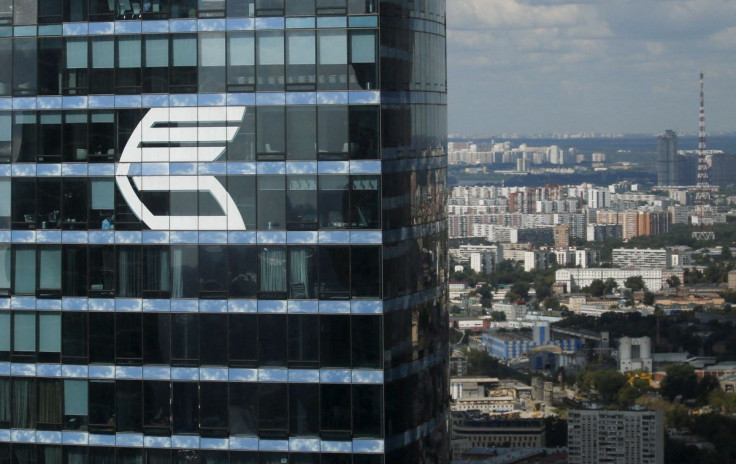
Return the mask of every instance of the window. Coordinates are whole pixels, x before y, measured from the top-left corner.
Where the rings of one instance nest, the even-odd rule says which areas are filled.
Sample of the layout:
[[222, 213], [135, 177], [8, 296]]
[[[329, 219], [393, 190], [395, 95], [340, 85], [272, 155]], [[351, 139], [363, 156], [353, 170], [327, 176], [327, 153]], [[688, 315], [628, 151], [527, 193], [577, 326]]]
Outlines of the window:
[[375, 31], [358, 30], [360, 31], [350, 31], [350, 63], [349, 70], [350, 88], [358, 90], [363, 89], [370, 90], [378, 87], [377, 82], [378, 78], [376, 52], [376, 35]]
[[38, 415], [37, 428], [44, 430], [57, 430], [61, 429], [63, 410], [62, 381], [58, 379], [37, 379], [38, 409]]
[[35, 379], [12, 378], [12, 417], [11, 426], [14, 428], [34, 428], [36, 423], [36, 394]]
[[370, 246], [353, 246], [351, 252], [351, 290], [353, 298], [375, 298], [380, 297], [381, 291], [381, 274], [380, 247]]
[[287, 176], [287, 198], [286, 225], [288, 230], [317, 230], [317, 176]]
[[227, 77], [228, 91], [232, 92], [243, 91], [253, 91], [255, 84], [255, 49], [254, 36], [252, 32], [229, 32], [227, 35]]
[[136, 432], [140, 433], [143, 431], [142, 424], [142, 385], [141, 381], [135, 380], [131, 381], [125, 380], [118, 380], [116, 383], [116, 412], [117, 432]]
[[227, 329], [227, 315], [223, 314], [200, 314], [200, 328], [199, 332], [200, 338], [200, 360], [202, 365], [223, 366], [227, 366], [228, 362], [228, 338], [222, 335], [223, 331]]
[[199, 358], [199, 339], [198, 335], [199, 327], [197, 314], [171, 314], [172, 336], [172, 365], [186, 365], [193, 366], [197, 365]]
[[258, 292], [257, 273], [257, 248], [250, 246], [229, 245], [227, 249], [228, 261], [228, 295], [232, 298], [254, 298]]
[[[256, 90], [261, 91], [276, 91], [284, 89], [284, 38], [283, 31], [260, 31], [256, 33], [257, 67], [257, 77]], [[262, 2], [275, 0], [258, 0]]]
[[317, 248], [312, 246], [289, 247], [289, 298], [294, 299], [310, 299], [317, 298], [318, 288]]
[[351, 414], [351, 385], [320, 384], [320, 388], [321, 424], [320, 422], [321, 436], [324, 439], [347, 439], [350, 435], [350, 429], [352, 421]]
[[83, 95], [87, 93], [88, 53], [88, 42], [87, 38], [66, 38], [66, 66], [64, 67], [63, 86], [63, 94], [68, 95]]
[[257, 365], [258, 353], [258, 329], [257, 320], [258, 316], [254, 314], [228, 314], [228, 335], [229, 341], [228, 345], [230, 365], [233, 367], [248, 367]]
[[381, 339], [381, 316], [351, 316], [351, 342], [352, 364], [352, 368], [381, 368], [381, 363], [382, 344]]
[[39, 361], [56, 363], [60, 362], [61, 344], [61, 315], [52, 313], [38, 313], [38, 341]]
[[60, 221], [62, 229], [68, 229], [73, 230], [86, 228], [87, 218], [88, 183], [86, 179], [62, 178], [61, 214]]
[[61, 262], [61, 248], [57, 246], [38, 246], [38, 266], [39, 274], [38, 281], [39, 287], [36, 293], [37, 297], [50, 297], [57, 298], [61, 296], [61, 273], [62, 269]]
[[349, 224], [349, 181], [348, 176], [338, 175], [332, 175], [328, 176], [320, 176], [319, 181], [319, 208], [320, 228], [347, 228]]
[[116, 82], [116, 93], [123, 93], [131, 94], [140, 93], [141, 89], [141, 40], [139, 36], [128, 37], [124, 36], [117, 38], [117, 64], [115, 72]]
[[60, 178], [41, 178], [37, 180], [37, 192], [36, 207], [37, 217], [36, 228], [41, 229], [56, 229], [60, 228], [61, 190], [61, 183]]
[[[92, 111], [90, 114], [89, 137], [90, 161], [108, 162], [115, 160], [115, 114], [111, 111]], [[110, 206], [112, 206], [112, 194], [110, 197]]]
[[142, 360], [142, 326], [140, 313], [115, 313], [115, 319], [116, 341], [116, 363], [123, 364], [140, 364]]
[[201, 298], [223, 298], [227, 296], [227, 283], [228, 279], [227, 272], [227, 247], [220, 245], [199, 245], [199, 294]]
[[89, 353], [90, 363], [114, 364], [115, 360], [115, 343], [114, 314], [110, 313], [91, 313], [88, 315], [89, 321]]
[[15, 229], [35, 229], [37, 220], [36, 213], [36, 183], [34, 179], [14, 179], [11, 183], [11, 197], [13, 201], [7, 203], [10, 203], [12, 215], [12, 227]]
[[90, 380], [88, 393], [89, 397], [89, 430], [92, 432], [113, 432], [115, 429], [115, 381]]
[[337, 367], [350, 368], [350, 316], [340, 315], [322, 315], [320, 318], [320, 361], [321, 367]]
[[320, 160], [344, 160], [348, 159], [350, 148], [348, 140], [348, 107], [344, 106], [318, 106], [318, 151]]
[[319, 390], [320, 386], [317, 384], [303, 384], [293, 383], [289, 385], [289, 391], [290, 425], [289, 429], [290, 435], [299, 436], [314, 436], [319, 434]]
[[[147, 298], [168, 298], [171, 294], [171, 273], [170, 250], [168, 246], [146, 246], [142, 247], [143, 261], [143, 296]], [[119, 274], [122, 274], [122, 269]]]
[[[63, 40], [60, 38], [39, 38], [38, 43], [38, 95], [61, 95], [61, 89], [63, 62], [62, 58], [63, 54]], [[45, 1], [51, 1], [59, 6], [59, 14], [61, 7], [60, 2], [49, 0]]]
[[[156, 267], [156, 264], [161, 265], [160, 260], [164, 258], [159, 257], [159, 263], [152, 262], [150, 268], [146, 266], [146, 272], [150, 272], [150, 275], [141, 273], [142, 251], [140, 246], [118, 246], [117, 251], [117, 296], [124, 297], [141, 297], [141, 280], [146, 280], [146, 289], [154, 288], [157, 283], [164, 283], [160, 279], [165, 278], [160, 274], [168, 272], [168, 268], [165, 270]], [[156, 252], [147, 253], [147, 257]], [[106, 247], [111, 252], [111, 247]], [[151, 261], [156, 260], [152, 256]], [[157, 293], [154, 289], [153, 294]]]
[[320, 299], [347, 299], [350, 295], [350, 253], [348, 247], [338, 246], [325, 246], [319, 248]]
[[[12, 136], [13, 128], [11, 113], [0, 113], [0, 163], [9, 163], [12, 158]], [[2, 95], [2, 83], [0, 80], [0, 95]], [[2, 79], [2, 71], [0, 68], [0, 79]], [[0, 48], [0, 60], [2, 55], [2, 51]], [[0, 39], [0, 47], [2, 46], [2, 42]]]
[[115, 269], [114, 264], [114, 251], [112, 247], [100, 246], [89, 246], [88, 251], [88, 255], [89, 263], [88, 267], [89, 295], [95, 297], [110, 297], [114, 296]]
[[[224, 92], [226, 89], [226, 40], [225, 33], [199, 34], [199, 92]], [[200, 4], [204, 1], [200, 0]]]
[[36, 287], [36, 251], [34, 247], [15, 247], [14, 254], [14, 285], [15, 289], [14, 293], [18, 295], [35, 295]]
[[11, 283], [11, 254], [10, 245], [0, 245], [0, 294], [7, 296], [10, 295]]
[[317, 136], [317, 127], [316, 106], [286, 106], [286, 133], [288, 134], [286, 143], [287, 157], [290, 160], [312, 160], [316, 159]]
[[37, 87], [37, 43], [36, 38], [15, 38], [13, 41], [13, 60], [12, 64], [13, 78], [13, 94], [16, 96], [31, 96], [36, 95]]
[[87, 314], [82, 312], [63, 312], [62, 317], [62, 358], [64, 363], [75, 364], [86, 364], [88, 352], [87, 349], [87, 335], [88, 331], [87, 320]]
[[171, 265], [172, 285], [171, 289], [173, 298], [192, 298], [197, 297], [199, 284], [198, 270], [198, 253], [197, 246], [189, 245], [176, 245], [171, 247]]
[[311, 16], [315, 15], [315, 0], [286, 0], [286, 15], [289, 16], [307, 15]]
[[256, 16], [283, 16], [284, 12], [284, 0], [255, 0], [255, 10]]
[[258, 317], [259, 366], [286, 366], [287, 362], [287, 315], [264, 314]]
[[[115, 84], [115, 44], [114, 39], [105, 37], [93, 37], [91, 40], [91, 68], [89, 71], [89, 89], [90, 93], [101, 94], [110, 94], [114, 92]], [[102, 0], [93, 0], [96, 2]], [[92, 11], [92, 3], [90, 8]]]
[[203, 436], [209, 436], [228, 437], [228, 386], [226, 382], [203, 382], [199, 384], [200, 394], [200, 429]]
[[349, 129], [350, 151], [351, 159], [375, 159], [379, 158], [379, 144], [378, 140], [379, 126], [379, 108], [376, 106], [361, 106], [349, 106]]
[[64, 380], [64, 430], [86, 430], [87, 426], [87, 406], [88, 402], [87, 395], [87, 380]]
[[13, 162], [35, 162], [38, 148], [37, 127], [37, 117], [35, 112], [14, 112], [14, 118], [12, 144], [13, 150]]
[[[320, 30], [317, 35], [318, 45], [317, 90], [338, 90], [347, 89], [348, 79], [347, 73], [348, 69], [347, 50], [347, 30]], [[318, 0], [318, 15], [320, 2], [325, 0]]]
[[170, 400], [171, 401], [170, 382], [152, 381], [143, 381], [143, 409], [144, 413], [143, 418], [144, 429], [146, 433], [170, 433], [169, 429], [171, 422]]
[[174, 382], [172, 385], [172, 405], [173, 433], [198, 433], [199, 417], [198, 386], [196, 382]]
[[316, 43], [315, 32], [312, 30], [292, 30], [286, 32], [286, 90], [314, 90], [316, 87]]
[[[172, 46], [170, 76], [170, 91], [173, 93], [196, 93], [197, 89], [197, 39], [196, 34], [180, 34], [182, 35], [172, 36]], [[172, 15], [175, 12], [172, 6]]]
[[259, 420], [258, 407], [259, 399], [258, 390], [259, 384], [255, 383], [228, 383], [229, 395], [229, 418], [230, 422], [229, 427], [231, 436], [254, 435], [258, 432], [258, 424]]
[[286, 151], [285, 136], [285, 111], [284, 107], [277, 107], [258, 107], [256, 120], [257, 126], [257, 155], [259, 160], [284, 160]]
[[288, 321], [288, 366], [298, 368], [300, 367], [315, 368], [319, 367], [319, 316], [315, 315], [290, 315]]
[[171, 331], [170, 318], [170, 314], [143, 314], [142, 325], [143, 323], [143, 360], [144, 364], [169, 364], [171, 355], [170, 348]]
[[278, 383], [259, 383], [258, 390], [259, 410], [268, 411], [268, 414], [260, 414], [258, 427], [259, 431], [259, 436], [263, 438], [285, 438], [288, 434], [288, 404], [287, 385]]
[[8, 312], [0, 313], [0, 361], [9, 361], [10, 357], [11, 339], [11, 314]]
[[[244, 116], [240, 122], [237, 134], [228, 144], [227, 155], [227, 159], [231, 161], [250, 160], [255, 160], [256, 140], [255, 108], [251, 107], [246, 107]], [[228, 180], [232, 179], [243, 180], [252, 180], [248, 177], [237, 176], [239, 177], [228, 177]], [[241, 213], [246, 220], [246, 217], [241, 208]], [[241, 205], [236, 201], [239, 206]]]
[[380, 385], [353, 385], [352, 407], [353, 415], [353, 434], [357, 437], [380, 437], [382, 428], [381, 420], [382, 416], [382, 408], [381, 404], [382, 388]]
[[165, 35], [152, 35], [145, 36], [143, 41], [144, 51], [143, 57], [144, 61], [143, 76], [143, 92], [148, 93], [167, 93], [169, 88], [169, 73], [168, 69], [169, 61], [169, 38]]
[[64, 114], [63, 137], [63, 151], [64, 161], [69, 162], [85, 162], [88, 158], [88, 127], [87, 112], [67, 112]]
[[37, 162], [60, 162], [62, 150], [62, 116], [61, 112], [41, 112], [39, 119], [40, 124], [37, 128], [38, 140], [38, 146]]
[[287, 290], [286, 248], [282, 246], [268, 246], [259, 248], [259, 298], [272, 298], [281, 299], [285, 298]]
[[257, 196], [258, 204], [257, 212], [258, 216], [258, 229], [284, 229], [285, 223], [285, 199], [285, 176], [257, 176], [258, 192]]

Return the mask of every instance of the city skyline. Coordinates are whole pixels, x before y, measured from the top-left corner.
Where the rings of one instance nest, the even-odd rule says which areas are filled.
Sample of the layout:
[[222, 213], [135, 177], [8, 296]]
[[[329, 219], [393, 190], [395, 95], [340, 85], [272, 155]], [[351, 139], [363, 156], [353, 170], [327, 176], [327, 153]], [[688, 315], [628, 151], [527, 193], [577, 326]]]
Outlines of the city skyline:
[[450, 133], [477, 134], [574, 132], [587, 131], [610, 133], [659, 133], [666, 129], [696, 133], [698, 125], [698, 73], [702, 69], [705, 73], [707, 124], [711, 132], [730, 132], [735, 130], [730, 117], [736, 93], [736, 65], [730, 57], [736, 49], [736, 29], [728, 19], [736, 15], [736, 4], [722, 0], [629, 2], [510, 0], [469, 0], [448, 5], [448, 100]]

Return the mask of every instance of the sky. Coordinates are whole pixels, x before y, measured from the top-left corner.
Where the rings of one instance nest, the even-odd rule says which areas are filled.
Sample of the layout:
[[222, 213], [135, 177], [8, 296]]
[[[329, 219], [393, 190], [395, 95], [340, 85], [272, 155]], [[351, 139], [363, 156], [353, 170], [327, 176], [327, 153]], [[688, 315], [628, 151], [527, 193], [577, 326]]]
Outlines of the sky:
[[606, 133], [655, 134], [667, 129], [695, 133], [698, 129], [699, 95], [699, 72], [705, 72], [706, 120], [708, 132], [736, 132], [736, 0], [447, 0], [448, 104], [450, 133], [471, 135], [532, 134], [590, 131]]

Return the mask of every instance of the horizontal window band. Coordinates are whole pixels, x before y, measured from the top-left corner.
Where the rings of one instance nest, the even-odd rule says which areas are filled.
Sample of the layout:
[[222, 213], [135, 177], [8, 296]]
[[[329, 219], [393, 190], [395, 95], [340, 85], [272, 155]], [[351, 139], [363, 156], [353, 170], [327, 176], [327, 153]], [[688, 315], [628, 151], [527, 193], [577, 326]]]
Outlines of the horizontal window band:
[[[330, 28], [376, 28], [378, 24], [378, 15], [371, 15], [291, 17], [286, 18], [282, 16], [252, 18], [248, 17], [208, 18], [197, 19], [131, 20], [99, 22], [68, 22], [64, 23], [8, 27], [3, 32], [6, 37], [13, 33], [16, 37], [57, 36], [61, 35], [71, 37], [104, 35], [108, 36], [138, 34], [206, 32], [299, 29]], [[440, 24], [421, 19], [411, 20], [418, 25], [428, 23], [425, 27], [413, 28], [424, 31], [441, 33], [444, 29]]]
[[94, 298], [72, 297], [57, 299], [38, 299], [34, 297], [18, 297], [0, 298], [0, 311], [13, 310], [64, 311], [92, 311], [157, 313], [168, 312], [207, 313], [245, 313], [280, 314], [383, 314], [383, 302], [378, 300], [327, 301], [309, 300], [268, 300], [244, 299], [234, 300], [164, 299], [115, 298]]
[[[186, 176], [209, 175], [296, 175], [309, 174], [313, 175], [324, 174], [381, 174], [381, 160], [354, 160], [352, 161], [262, 161], [258, 162], [226, 161], [195, 163], [182, 163], [178, 162], [166, 163], [159, 162], [139, 163], [121, 163], [129, 168], [128, 173], [132, 175], [167, 175]], [[0, 177], [114, 177], [117, 163], [16, 163], [14, 164], [0, 164]], [[411, 162], [411, 166], [428, 163], [425, 161]]]
[[200, 368], [157, 366], [78, 365], [42, 364], [0, 363], [0, 376], [57, 378], [64, 379], [121, 380], [199, 381], [206, 382], [296, 383], [383, 384], [385, 371], [372, 369], [298, 369], [276, 368], [226, 368], [208, 367]]
[[[210, 107], [232, 105], [271, 106], [305, 105], [381, 104], [381, 91], [355, 91], [343, 90], [341, 91], [294, 92], [209, 93], [195, 94], [166, 94], [120, 95], [62, 96], [10, 97], [0, 97], [0, 110], [67, 110], [166, 107], [190, 106]], [[413, 101], [421, 97], [410, 91]]]
[[106, 230], [90, 231], [35, 230], [29, 231], [11, 230], [0, 230], [0, 244], [57, 244], [140, 245], [169, 244], [173, 245], [200, 244], [224, 244], [281, 245], [288, 244], [299, 245], [381, 245], [383, 238], [382, 232], [378, 230], [337, 230], [308, 232], [296, 231], [195, 231], [112, 231]]
[[408, 445], [419, 439], [423, 438], [431, 434], [440, 427], [446, 427], [448, 416], [448, 412], [443, 412], [443, 413], [424, 423], [412, 429], [390, 437], [385, 440], [386, 451], [391, 451]]
[[105, 435], [82, 432], [61, 432], [13, 429], [0, 429], [0, 442], [54, 445], [127, 447], [159, 449], [190, 449], [279, 452], [338, 453], [354, 453], [379, 454], [384, 452], [384, 440], [376, 439], [355, 439], [351, 441], [330, 441], [317, 438], [292, 438], [281, 440], [271, 440], [254, 437], [207, 438], [194, 435], [176, 435], [169, 437], [154, 436], [132, 433], [121, 433]]

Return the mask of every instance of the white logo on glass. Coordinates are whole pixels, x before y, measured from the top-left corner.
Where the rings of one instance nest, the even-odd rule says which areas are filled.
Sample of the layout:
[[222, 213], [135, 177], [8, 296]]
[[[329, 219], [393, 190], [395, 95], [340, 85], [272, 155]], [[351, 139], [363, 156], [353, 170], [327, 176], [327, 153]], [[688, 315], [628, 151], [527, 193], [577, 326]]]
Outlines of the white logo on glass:
[[[134, 214], [152, 230], [245, 230], [245, 224], [234, 200], [218, 180], [213, 175], [168, 175], [168, 162], [205, 163], [217, 160], [225, 150], [228, 143], [237, 135], [246, 107], [172, 107], [150, 109], [132, 133], [121, 155], [115, 174], [119, 190]], [[220, 216], [179, 216], [155, 215], [141, 200], [131, 184], [140, 192], [148, 191], [195, 192], [209, 192], [225, 214]], [[134, 165], [141, 167], [131, 172]]]

